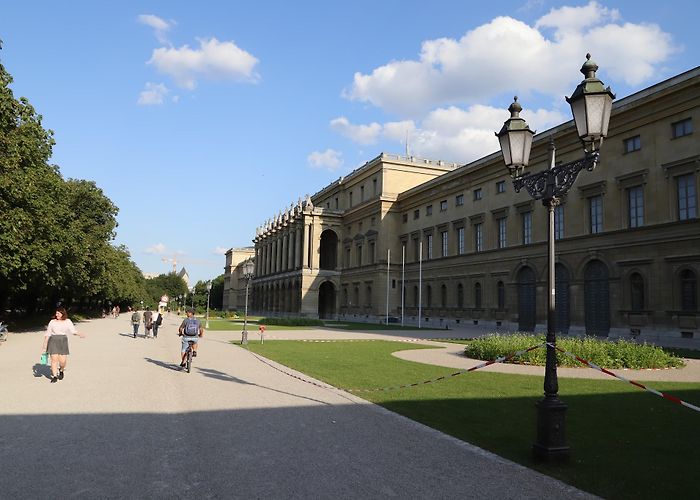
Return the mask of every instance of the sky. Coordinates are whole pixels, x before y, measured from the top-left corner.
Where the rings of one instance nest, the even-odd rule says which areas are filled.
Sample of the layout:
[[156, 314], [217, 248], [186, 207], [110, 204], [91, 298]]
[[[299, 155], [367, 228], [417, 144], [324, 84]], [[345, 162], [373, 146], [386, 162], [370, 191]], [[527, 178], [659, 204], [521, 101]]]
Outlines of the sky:
[[217, 1], [4, 1], [0, 14], [0, 60], [13, 77], [14, 97], [26, 96], [56, 135], [52, 159], [65, 178], [92, 179], [119, 208], [116, 244], [125, 244], [142, 272], [159, 274], [186, 267], [192, 282], [212, 279], [224, 272], [226, 249], [251, 246], [257, 227], [307, 194], [312, 194], [385, 151], [465, 164], [499, 150], [495, 135], [509, 115], [506, 109], [517, 94], [530, 127], [540, 132], [572, 118], [563, 96], [570, 95], [583, 76], [578, 72], [588, 51], [599, 66], [598, 76], [621, 98], [697, 66], [699, 4], [693, 1], [504, 1], [492, 2], [388, 0]]

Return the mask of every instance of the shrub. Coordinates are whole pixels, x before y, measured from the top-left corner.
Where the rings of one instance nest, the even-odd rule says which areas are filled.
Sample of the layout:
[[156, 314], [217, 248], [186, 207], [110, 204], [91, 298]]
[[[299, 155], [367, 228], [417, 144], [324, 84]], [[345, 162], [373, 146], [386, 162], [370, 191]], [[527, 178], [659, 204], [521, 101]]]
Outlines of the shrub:
[[[659, 347], [646, 344], [639, 344], [623, 340], [612, 341], [593, 337], [583, 337], [581, 338], [557, 338], [557, 346], [588, 361], [605, 368], [624, 368], [637, 369], [681, 367], [685, 365], [682, 359], [666, 352]], [[513, 334], [515, 335], [492, 335], [470, 341], [464, 352], [467, 357], [484, 360], [490, 360], [532, 347], [545, 341], [545, 335]], [[528, 352], [508, 362], [545, 366], [546, 351], [545, 347]], [[560, 352], [556, 352], [559, 366], [580, 367], [584, 365]]]
[[303, 318], [289, 318], [269, 317], [264, 318], [260, 318], [258, 321], [259, 324], [273, 325], [290, 326], [322, 326], [324, 325], [323, 321], [317, 319]]

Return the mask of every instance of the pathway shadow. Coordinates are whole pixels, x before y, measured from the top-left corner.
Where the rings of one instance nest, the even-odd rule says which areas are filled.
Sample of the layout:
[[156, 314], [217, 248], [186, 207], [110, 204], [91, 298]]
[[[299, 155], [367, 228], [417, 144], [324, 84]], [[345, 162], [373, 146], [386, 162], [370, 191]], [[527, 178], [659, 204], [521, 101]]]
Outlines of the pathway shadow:
[[45, 365], [40, 363], [35, 363], [32, 368], [33, 376], [37, 378], [42, 377], [42, 376], [46, 378], [50, 379], [52, 375], [51, 372], [51, 368], [49, 365]]
[[143, 358], [148, 362], [154, 364], [163, 368], [164, 368], [176, 371], [180, 371], [181, 369], [179, 365], [180, 364], [176, 364], [168, 363], [158, 360], [156, 360], [146, 357], [148, 358]]

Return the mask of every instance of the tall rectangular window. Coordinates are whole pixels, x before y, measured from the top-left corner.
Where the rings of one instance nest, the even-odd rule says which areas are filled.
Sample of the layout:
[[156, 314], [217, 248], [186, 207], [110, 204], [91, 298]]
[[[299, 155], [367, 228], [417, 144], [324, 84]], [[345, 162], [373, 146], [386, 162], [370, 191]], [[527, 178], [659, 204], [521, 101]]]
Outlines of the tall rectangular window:
[[357, 265], [358, 267], [362, 265], [362, 245], [358, 245], [357, 248]]
[[421, 257], [420, 252], [420, 240], [416, 238], [416, 239], [413, 240], [414, 246], [414, 250], [415, 262], [419, 261]]
[[428, 234], [426, 238], [426, 247], [427, 247], [425, 251], [426, 253], [426, 259], [429, 260], [433, 258], [433, 236], [432, 234]]
[[346, 248], [345, 257], [345, 267], [348, 268], [350, 267], [351, 257], [351, 250], [348, 246], [348, 248]]
[[363, 202], [364, 200], [364, 186], [362, 186], [360, 187], [361, 193], [361, 200], [359, 201]]
[[373, 179], [373, 195], [376, 196], [377, 194], [377, 179]]
[[414, 221], [415, 220], [419, 219], [420, 213], [420, 211], [418, 210], [414, 210], [413, 217]]
[[334, 200], [335, 202], [335, 209], [339, 209], [339, 198], [337, 197], [336, 196]]
[[681, 176], [677, 177], [677, 187], [678, 203], [679, 213], [678, 211], [679, 220], [685, 220], [692, 219], [697, 217], [697, 196], [695, 182], [695, 176], [691, 174]]
[[441, 256], [444, 257], [448, 256], [448, 232], [446, 231], [442, 231], [441, 234]]
[[474, 200], [481, 200], [482, 198], [482, 189], [480, 188], [474, 189], [473, 196]]
[[507, 246], [506, 231], [506, 226], [507, 219], [505, 217], [497, 219], [498, 227], [498, 248], [504, 248]]
[[462, 194], [458, 195], [457, 195], [455, 199], [455, 204], [456, 206], [460, 206], [464, 205], [464, 195]]
[[461, 227], [457, 229], [457, 253], [461, 255], [465, 253], [465, 227]]
[[625, 139], [623, 142], [624, 148], [624, 152], [625, 154], [640, 150], [641, 148], [641, 140], [639, 135], [633, 137]]
[[523, 244], [527, 245], [532, 243], [532, 212], [530, 211], [522, 214], [522, 240]]
[[483, 251], [483, 223], [479, 223], [474, 225], [474, 230], [475, 252], [479, 252]]
[[447, 210], [447, 200], [442, 200], [440, 203], [440, 211], [443, 212]]
[[672, 137], [676, 138], [692, 134], [693, 130], [692, 118], [688, 118], [683, 120], [676, 122], [672, 124]]
[[353, 205], [353, 193], [351, 190], [349, 193], [349, 207], [352, 207]]
[[499, 193], [503, 193], [507, 190], [506, 189], [505, 181], [500, 181], [496, 182], [496, 192]]
[[373, 241], [369, 243], [369, 263], [374, 265], [375, 261], [375, 242]]
[[636, 228], [644, 225], [644, 195], [642, 186], [635, 186], [627, 190], [628, 194], [628, 226], [631, 228]]
[[603, 232], [603, 222], [602, 199], [602, 195], [597, 195], [589, 198], [590, 234], [597, 234]]
[[554, 215], [555, 231], [555, 240], [563, 239], [565, 232], [565, 224], [564, 205], [559, 205], [555, 207]]
[[407, 223], [408, 219], [408, 214], [406, 213], [405, 212], [402, 216], [402, 221], [403, 223]]
[[427, 207], [426, 205], [426, 216], [430, 216], [432, 215], [433, 207], [432, 205], [428, 205]]

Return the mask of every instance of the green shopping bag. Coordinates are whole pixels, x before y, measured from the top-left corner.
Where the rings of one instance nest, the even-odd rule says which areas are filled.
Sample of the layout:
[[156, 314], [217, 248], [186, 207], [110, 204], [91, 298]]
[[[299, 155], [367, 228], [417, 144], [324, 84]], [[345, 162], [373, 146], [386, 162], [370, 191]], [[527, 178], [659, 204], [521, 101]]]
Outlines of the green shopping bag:
[[40, 358], [40, 364], [44, 365], [48, 365], [49, 363], [49, 357], [47, 352], [43, 352]]

